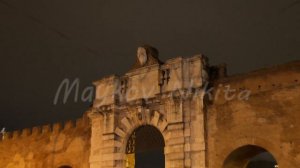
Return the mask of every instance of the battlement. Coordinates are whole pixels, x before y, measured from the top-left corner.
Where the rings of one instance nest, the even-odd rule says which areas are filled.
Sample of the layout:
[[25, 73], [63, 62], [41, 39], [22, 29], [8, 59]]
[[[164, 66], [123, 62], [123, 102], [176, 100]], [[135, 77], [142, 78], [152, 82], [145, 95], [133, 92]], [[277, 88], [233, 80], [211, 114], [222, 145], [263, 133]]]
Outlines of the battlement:
[[25, 128], [21, 130], [15, 130], [11, 132], [5, 132], [2, 139], [0, 139], [0, 144], [2, 140], [3, 141], [12, 140], [17, 140], [20, 138], [34, 137], [52, 134], [59, 134], [59, 133], [73, 130], [86, 128], [89, 127], [89, 120], [87, 114], [87, 112], [85, 112], [83, 116], [81, 118], [74, 120], [70, 120], [63, 122], [59, 122], [51, 124], [49, 124], [41, 126], [37, 126], [30, 128]]

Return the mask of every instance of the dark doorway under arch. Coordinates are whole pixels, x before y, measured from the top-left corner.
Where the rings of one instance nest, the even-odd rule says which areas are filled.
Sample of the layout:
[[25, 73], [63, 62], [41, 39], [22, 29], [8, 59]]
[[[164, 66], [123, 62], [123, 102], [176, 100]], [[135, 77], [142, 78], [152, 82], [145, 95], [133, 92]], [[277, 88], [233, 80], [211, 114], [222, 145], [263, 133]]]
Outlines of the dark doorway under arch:
[[128, 163], [126, 167], [131, 168], [163, 168], [165, 167], [165, 163], [164, 148], [165, 144], [164, 139], [162, 135], [159, 130], [152, 126], [146, 125], [138, 128], [133, 132], [129, 139], [127, 143], [126, 152], [127, 155], [132, 155], [134, 158], [134, 166], [133, 166], [132, 162], [130, 166]]
[[246, 145], [235, 150], [229, 154], [229, 155], [224, 162], [223, 167], [224, 168], [276, 168], [277, 164], [277, 162], [273, 155], [269, 152], [263, 148], [258, 146], [252, 145]]

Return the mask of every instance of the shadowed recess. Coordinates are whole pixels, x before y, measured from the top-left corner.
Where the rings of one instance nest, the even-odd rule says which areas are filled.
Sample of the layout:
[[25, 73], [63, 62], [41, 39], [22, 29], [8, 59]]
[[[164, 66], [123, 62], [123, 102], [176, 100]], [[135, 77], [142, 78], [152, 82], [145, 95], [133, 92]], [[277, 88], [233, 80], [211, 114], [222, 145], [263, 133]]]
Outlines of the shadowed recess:
[[165, 167], [165, 163], [164, 148], [165, 144], [164, 139], [162, 135], [159, 130], [152, 126], [142, 126], [138, 128], [134, 131], [133, 135], [135, 135], [135, 168], [163, 168]]
[[227, 157], [223, 165], [223, 168], [239, 168], [243, 167], [248, 168], [274, 168], [277, 164], [277, 162], [273, 156], [273, 155], [263, 148], [262, 148], [258, 146], [250, 145], [246, 145], [235, 150]]

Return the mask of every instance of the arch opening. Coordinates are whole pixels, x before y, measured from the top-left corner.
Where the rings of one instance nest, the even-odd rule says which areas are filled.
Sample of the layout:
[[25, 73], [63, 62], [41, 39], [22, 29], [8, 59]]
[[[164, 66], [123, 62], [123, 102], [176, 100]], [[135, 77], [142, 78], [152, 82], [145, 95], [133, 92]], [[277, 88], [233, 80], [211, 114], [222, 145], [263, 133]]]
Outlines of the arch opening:
[[165, 163], [164, 148], [165, 144], [164, 139], [160, 131], [156, 128], [152, 126], [148, 125], [144, 125], [144, 126], [139, 127], [133, 131], [127, 142], [126, 149], [126, 168], [165, 168]]
[[226, 159], [223, 164], [223, 168], [278, 168], [278, 164], [276, 160], [272, 154], [270, 152], [263, 148], [258, 146], [252, 145], [247, 145], [237, 149], [230, 153]]

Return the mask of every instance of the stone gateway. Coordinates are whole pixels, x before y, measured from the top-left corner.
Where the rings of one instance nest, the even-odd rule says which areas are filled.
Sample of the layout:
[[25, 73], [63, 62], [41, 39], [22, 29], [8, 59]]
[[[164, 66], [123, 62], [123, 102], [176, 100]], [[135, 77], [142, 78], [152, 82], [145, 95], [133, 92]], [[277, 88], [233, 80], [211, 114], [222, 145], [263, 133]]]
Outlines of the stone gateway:
[[137, 52], [136, 61], [132, 68], [122, 76], [109, 76], [94, 82], [96, 92], [92, 107], [85, 112], [82, 118], [75, 121], [68, 121], [63, 124], [46, 125], [12, 132], [3, 132], [0, 144], [0, 168], [6, 168], [171, 168], [276, 168], [299, 168], [300, 162], [300, 61], [296, 61], [239, 75], [227, 76], [225, 65], [210, 66], [206, 57], [200, 54], [189, 58], [179, 57], [162, 62], [158, 56], [158, 50], [153, 47], [146, 45], [138, 48]]

